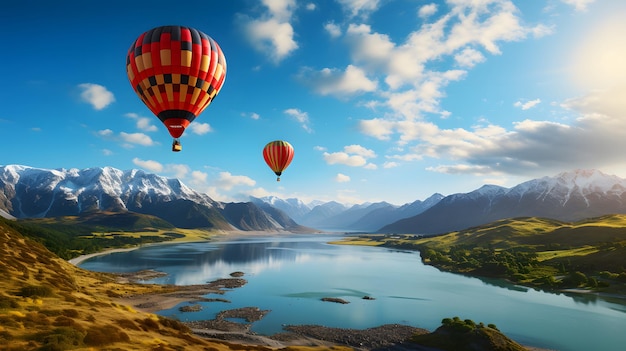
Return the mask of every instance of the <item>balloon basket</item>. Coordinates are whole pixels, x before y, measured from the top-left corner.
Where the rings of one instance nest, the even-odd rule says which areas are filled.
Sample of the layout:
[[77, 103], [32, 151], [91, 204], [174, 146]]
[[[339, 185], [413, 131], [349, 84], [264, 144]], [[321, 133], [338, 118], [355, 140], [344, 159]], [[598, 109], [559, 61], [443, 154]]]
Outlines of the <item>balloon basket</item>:
[[173, 144], [172, 145], [172, 151], [175, 152], [180, 152], [182, 150], [182, 146], [180, 142], [178, 140], [174, 140]]

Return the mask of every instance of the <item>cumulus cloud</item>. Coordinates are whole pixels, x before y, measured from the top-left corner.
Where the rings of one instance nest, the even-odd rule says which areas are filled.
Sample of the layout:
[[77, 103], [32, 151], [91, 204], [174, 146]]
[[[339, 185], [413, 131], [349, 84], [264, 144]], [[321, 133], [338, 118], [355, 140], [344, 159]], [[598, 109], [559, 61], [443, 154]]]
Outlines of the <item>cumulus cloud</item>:
[[399, 166], [398, 162], [388, 161], [383, 164], [383, 168], [394, 168]]
[[169, 164], [165, 167], [165, 171], [168, 173], [173, 174], [175, 178], [180, 179], [184, 179], [190, 171], [190, 167], [184, 164]]
[[345, 70], [325, 68], [319, 71], [314, 71], [311, 69], [303, 69], [299, 74], [299, 79], [313, 88], [318, 93], [323, 95], [349, 96], [361, 93], [374, 91], [377, 87], [377, 82], [368, 78], [364, 70], [353, 65], [348, 65]]
[[254, 180], [246, 176], [238, 175], [233, 175], [229, 172], [219, 172], [219, 178], [215, 182], [217, 188], [228, 191], [232, 189], [237, 186], [253, 186], [257, 183]]
[[151, 118], [143, 117], [135, 113], [128, 113], [124, 115], [129, 118], [134, 119], [136, 122], [136, 127], [140, 130], [147, 132], [153, 132], [158, 130], [158, 128], [152, 123], [153, 119]]
[[536, 106], [540, 103], [541, 103], [541, 100], [539, 99], [534, 99], [536, 100], [525, 101], [527, 102], [518, 101], [514, 103], [514, 106], [517, 107], [521, 108], [523, 110], [527, 110]]
[[421, 18], [427, 18], [433, 15], [437, 12], [438, 6], [437, 8], [437, 4], [433, 3], [422, 6], [422, 7], [419, 8], [418, 12], [418, 16]]
[[[408, 161], [426, 157], [450, 160], [450, 164], [443, 164], [429, 169], [436, 172], [493, 175], [503, 174], [536, 176], [551, 171], [557, 172], [574, 167], [579, 168], [604, 168], [623, 161], [623, 150], [626, 146], [622, 131], [626, 128], [626, 100], [617, 98], [626, 93], [626, 87], [591, 93], [590, 94], [565, 101], [562, 105], [579, 115], [571, 124], [542, 120], [525, 120], [514, 123], [510, 129], [491, 124], [477, 125], [470, 129], [441, 129], [435, 125], [413, 122], [417, 143], [405, 152], [390, 156], [391, 160]], [[388, 133], [398, 132], [395, 125], [388, 129]]]
[[363, 167], [367, 169], [375, 169], [376, 167], [373, 163], [368, 163], [368, 159], [377, 157], [374, 151], [371, 150], [359, 145], [349, 145], [344, 147], [343, 151], [330, 153], [328, 152], [323, 152], [323, 157], [327, 164], [331, 165], [334, 164], [341, 164], [353, 167]]
[[114, 95], [103, 86], [98, 84], [88, 83], [83, 83], [78, 86], [81, 91], [80, 96], [83, 101], [91, 104], [94, 109], [99, 110], [103, 109], [115, 101]]
[[295, 0], [263, 0], [262, 3], [266, 6], [267, 10], [261, 18], [255, 19], [244, 17], [244, 30], [249, 40], [256, 49], [261, 52], [267, 54], [274, 63], [278, 63], [299, 47], [294, 38], [295, 35], [293, 27], [290, 22], [294, 10], [296, 6]]
[[329, 22], [324, 25], [324, 29], [328, 32], [331, 37], [335, 38], [341, 36], [342, 32], [341, 33], [341, 28], [336, 24], [333, 22]]
[[308, 113], [307, 113], [295, 108], [285, 109], [284, 113], [288, 115], [294, 119], [301, 124], [302, 128], [308, 132], [309, 133], [313, 132], [313, 131], [310, 126], [310, 122], [309, 120]]
[[473, 67], [477, 64], [485, 61], [484, 55], [479, 51], [472, 48], [465, 48], [453, 57], [459, 66], [469, 68]]
[[335, 181], [341, 183], [346, 182], [350, 182], [350, 177], [341, 173], [338, 173], [335, 177]]
[[123, 142], [130, 144], [135, 144], [143, 146], [151, 146], [155, 144], [153, 140], [147, 135], [143, 133], [131, 133], [121, 132], [120, 131], [119, 136]]
[[190, 131], [195, 134], [202, 135], [206, 134], [212, 131], [210, 124], [206, 123], [204, 123], [192, 122], [189, 126]]
[[138, 158], [134, 158], [132, 161], [135, 165], [142, 168], [152, 172], [162, 172], [164, 168], [162, 164], [156, 161], [152, 160], [142, 160]]

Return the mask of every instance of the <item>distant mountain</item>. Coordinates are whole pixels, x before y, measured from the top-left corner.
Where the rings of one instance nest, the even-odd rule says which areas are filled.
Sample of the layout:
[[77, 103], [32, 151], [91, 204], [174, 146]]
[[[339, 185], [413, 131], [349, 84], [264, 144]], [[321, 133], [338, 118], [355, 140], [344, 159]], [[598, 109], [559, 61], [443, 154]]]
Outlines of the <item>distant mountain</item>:
[[[3, 217], [11, 216], [17, 218], [38, 218], [74, 215], [100, 211], [117, 212], [128, 211], [156, 216], [179, 228], [205, 228], [223, 230], [259, 230], [282, 231], [288, 230], [292, 227], [299, 229], [298, 225], [284, 220], [283, 216], [275, 211], [271, 214], [252, 204], [228, 204], [215, 201], [205, 194], [194, 191], [177, 179], [170, 179], [138, 170], [123, 171], [110, 167], [82, 169], [60, 169], [50, 170], [17, 165], [0, 166], [0, 213], [4, 213]], [[247, 207], [245, 211], [236, 209]]]
[[296, 222], [300, 222], [304, 217], [307, 214], [311, 211], [311, 207], [300, 200], [295, 198], [289, 198], [284, 200], [274, 196], [270, 196], [259, 198], [254, 197], [250, 196], [250, 201], [258, 205], [269, 205], [277, 209], [281, 210]]
[[307, 226], [326, 230], [345, 231], [361, 231], [366, 232], [375, 231], [385, 225], [401, 219], [413, 216], [432, 206], [444, 197], [440, 194], [435, 194], [423, 201], [418, 200], [412, 203], [398, 206], [385, 202], [356, 204], [351, 206], [333, 201], [327, 202], [315, 201], [316, 206], [307, 205], [303, 201], [293, 198], [285, 200], [276, 197], [250, 198], [256, 204], [265, 204], [281, 209], [297, 222]]
[[350, 227], [360, 231], [371, 232], [376, 230], [390, 223], [392, 223], [401, 219], [411, 217], [423, 212], [438, 203], [444, 196], [436, 192], [424, 201], [417, 200], [412, 203], [406, 204], [399, 207], [391, 205], [372, 209], [356, 221], [350, 224]]
[[493, 185], [486, 185], [470, 193], [450, 195], [442, 199], [435, 205], [415, 216], [403, 219], [383, 227], [377, 232], [386, 233], [405, 233], [434, 234], [460, 230], [506, 218], [523, 217], [544, 217], [568, 222], [610, 214], [626, 214], [626, 180], [615, 176], [607, 175], [597, 170], [576, 170], [574, 171], [561, 173], [553, 177], [545, 177], [524, 182], [510, 189]]

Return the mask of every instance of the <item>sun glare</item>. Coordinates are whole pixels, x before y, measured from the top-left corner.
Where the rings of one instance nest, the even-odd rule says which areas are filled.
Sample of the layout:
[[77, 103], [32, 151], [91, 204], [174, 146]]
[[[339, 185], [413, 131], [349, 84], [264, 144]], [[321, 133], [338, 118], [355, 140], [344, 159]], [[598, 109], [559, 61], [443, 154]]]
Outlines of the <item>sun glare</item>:
[[626, 22], [615, 19], [606, 19], [603, 23], [599, 23], [594, 29], [582, 36], [572, 55], [572, 76], [574, 83], [578, 85], [582, 88], [593, 90], [602, 89], [607, 89], [626, 83]]

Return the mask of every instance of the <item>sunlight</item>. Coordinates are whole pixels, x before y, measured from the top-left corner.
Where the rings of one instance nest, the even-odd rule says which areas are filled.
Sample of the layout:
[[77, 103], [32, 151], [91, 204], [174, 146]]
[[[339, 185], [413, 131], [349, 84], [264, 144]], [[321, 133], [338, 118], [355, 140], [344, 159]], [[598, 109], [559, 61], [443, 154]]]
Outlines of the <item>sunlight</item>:
[[[626, 24], [621, 19], [613, 18], [608, 18], [599, 24], [580, 39], [579, 45], [572, 51], [572, 58], [571, 73], [574, 83], [581, 87], [592, 90], [611, 88], [618, 84], [623, 83], [626, 79], [626, 35]], [[587, 26], [591, 28], [594, 26]]]

